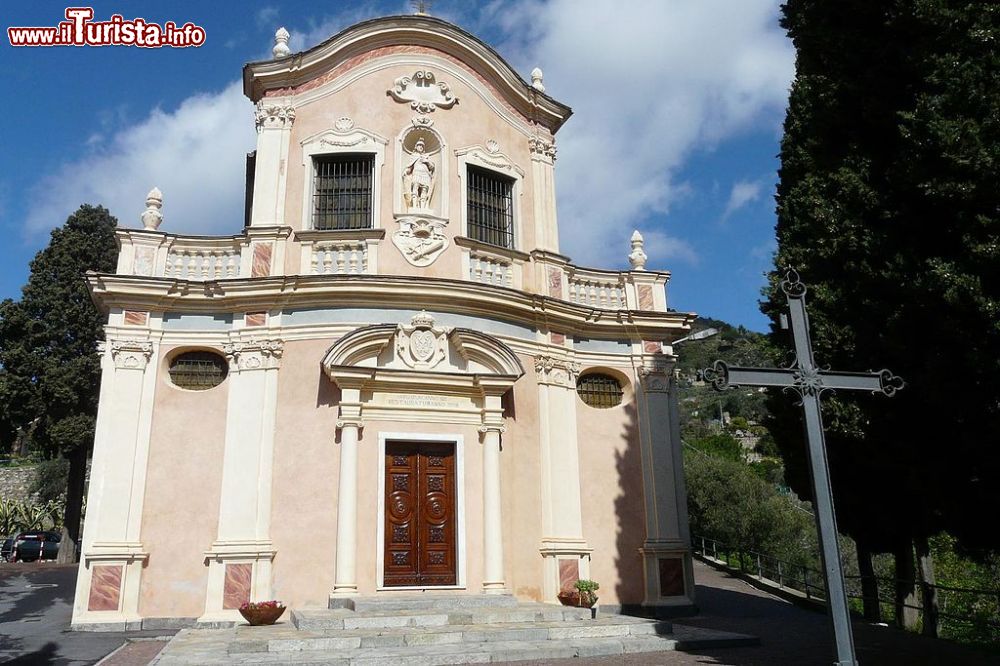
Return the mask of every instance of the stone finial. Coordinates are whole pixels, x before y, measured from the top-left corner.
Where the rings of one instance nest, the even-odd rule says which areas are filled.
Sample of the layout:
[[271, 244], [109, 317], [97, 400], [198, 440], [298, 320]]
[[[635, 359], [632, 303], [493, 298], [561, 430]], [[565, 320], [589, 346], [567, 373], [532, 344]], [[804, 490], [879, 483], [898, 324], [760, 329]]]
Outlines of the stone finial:
[[543, 83], [543, 73], [541, 69], [536, 66], [531, 72], [531, 82], [532, 87], [540, 92], [545, 92], [545, 87]]
[[628, 257], [631, 266], [633, 270], [645, 270], [645, 265], [648, 258], [644, 250], [644, 239], [638, 230], [635, 230], [630, 239], [632, 249]]
[[274, 38], [274, 44], [272, 51], [274, 58], [283, 58], [287, 56], [291, 53], [288, 43], [291, 34], [283, 27], [280, 27], [276, 32]]
[[163, 217], [160, 211], [162, 204], [162, 192], [155, 186], [147, 195], [145, 203], [147, 207], [140, 217], [144, 228], [150, 230], [156, 230], [162, 222]]

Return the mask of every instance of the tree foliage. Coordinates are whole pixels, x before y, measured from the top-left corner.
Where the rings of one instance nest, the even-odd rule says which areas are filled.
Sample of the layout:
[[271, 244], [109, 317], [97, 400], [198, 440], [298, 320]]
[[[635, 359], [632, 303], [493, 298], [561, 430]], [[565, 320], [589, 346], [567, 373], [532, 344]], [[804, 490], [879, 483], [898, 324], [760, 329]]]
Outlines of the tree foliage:
[[70, 460], [68, 479], [66, 525], [72, 542], [77, 539], [87, 454], [93, 442], [100, 378], [100, 365], [95, 346], [103, 337], [104, 316], [94, 306], [83, 278], [86, 271], [113, 272], [116, 266], [117, 246], [114, 232], [117, 221], [102, 207], [84, 205], [66, 220], [63, 226], [52, 231], [49, 245], [36, 255], [30, 266], [30, 276], [19, 301], [5, 300], [0, 306], [0, 359], [4, 372], [0, 388], [7, 412], [6, 419], [30, 434], [32, 448], [47, 458], [64, 457]]
[[[808, 298], [813, 341], [818, 362], [847, 370], [889, 368], [906, 379], [908, 387], [889, 403], [876, 397], [838, 395], [823, 406], [841, 528], [881, 551], [946, 528], [968, 544], [1000, 545], [996, 531], [984, 530], [967, 507], [1000, 509], [1000, 451], [988, 444], [1000, 427], [1000, 190], [996, 187], [1000, 167], [1000, 5], [932, 0], [827, 3], [816, 0], [788, 0], [782, 21], [797, 47], [797, 69], [785, 125], [778, 192], [778, 253], [764, 312], [773, 319], [772, 338], [788, 346], [787, 335], [776, 326], [785, 299], [776, 286], [782, 267], [795, 266], [810, 287]], [[806, 477], [799, 416], [782, 396], [770, 402], [776, 419], [770, 424], [784, 455], [792, 487], [805, 490]]]

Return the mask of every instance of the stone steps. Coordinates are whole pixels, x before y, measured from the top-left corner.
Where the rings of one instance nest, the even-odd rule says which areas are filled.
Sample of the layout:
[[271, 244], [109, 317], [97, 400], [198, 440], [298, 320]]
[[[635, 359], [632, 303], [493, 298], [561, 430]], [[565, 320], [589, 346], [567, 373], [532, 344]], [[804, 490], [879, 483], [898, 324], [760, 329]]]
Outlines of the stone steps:
[[326, 650], [322, 651], [297, 651], [229, 653], [230, 664], [328, 664], [336, 666], [433, 666], [447, 664], [463, 664], [606, 656], [635, 653], [669, 651], [677, 648], [677, 641], [669, 636], [635, 636], [618, 638], [598, 637], [577, 638], [559, 641], [541, 640], [531, 641], [517, 640], [495, 641], [472, 644], [460, 643], [395, 647], [382, 647]]
[[467, 595], [432, 593], [426, 593], [417, 595], [396, 595], [351, 597], [347, 598], [330, 596], [328, 604], [329, 609], [348, 609], [358, 612], [397, 611], [452, 610], [479, 608], [506, 608], [517, 607], [519, 603], [513, 595]]
[[228, 652], [234, 654], [257, 652], [277, 653], [322, 650], [332, 651], [413, 646], [445, 645], [461, 643], [471, 645], [486, 643], [517, 641], [521, 642], [564, 641], [582, 638], [617, 638], [641, 636], [665, 636], [671, 633], [670, 623], [620, 616], [613, 616], [590, 620], [488, 624], [453, 624], [433, 626], [414, 626], [360, 630], [305, 631], [288, 628], [268, 629], [266, 635], [259, 629], [237, 631], [237, 639], [229, 645]]
[[385, 629], [408, 627], [429, 627], [447, 625], [493, 624], [587, 620], [593, 618], [593, 610], [544, 604], [519, 604], [513, 607], [472, 607], [449, 611], [441, 610], [396, 610], [354, 611], [347, 609], [291, 610], [291, 622], [297, 629], [310, 631], [321, 630]]

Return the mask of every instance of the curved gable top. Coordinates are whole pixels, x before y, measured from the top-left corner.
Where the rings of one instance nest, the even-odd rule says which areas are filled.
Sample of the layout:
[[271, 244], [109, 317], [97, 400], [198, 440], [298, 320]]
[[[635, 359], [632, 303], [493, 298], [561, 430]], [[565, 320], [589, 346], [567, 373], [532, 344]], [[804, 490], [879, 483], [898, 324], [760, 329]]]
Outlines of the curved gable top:
[[324, 74], [350, 59], [376, 49], [397, 46], [420, 46], [443, 52], [463, 62], [490, 83], [510, 104], [527, 118], [548, 127], [553, 134], [571, 116], [572, 110], [524, 81], [496, 51], [473, 35], [448, 22], [429, 16], [410, 15], [378, 18], [353, 25], [311, 49], [277, 59], [248, 63], [243, 68], [244, 94], [257, 103], [268, 91], [295, 88]]
[[[458, 372], [480, 375], [491, 375], [516, 380], [524, 374], [524, 368], [514, 351], [504, 343], [490, 335], [466, 328], [442, 328], [431, 325], [424, 327], [428, 334], [441, 340], [442, 356], [426, 364], [425, 371], [454, 372], [457, 358], [449, 359], [444, 347], [448, 346], [454, 349], [464, 362], [485, 369], [486, 373], [466, 370]], [[330, 347], [324, 356], [322, 365], [329, 376], [339, 368], [355, 368], [373, 370], [383, 367], [379, 360], [385, 349], [394, 348], [396, 357], [408, 343], [407, 335], [415, 328], [394, 324], [379, 324], [358, 328], [344, 336]]]

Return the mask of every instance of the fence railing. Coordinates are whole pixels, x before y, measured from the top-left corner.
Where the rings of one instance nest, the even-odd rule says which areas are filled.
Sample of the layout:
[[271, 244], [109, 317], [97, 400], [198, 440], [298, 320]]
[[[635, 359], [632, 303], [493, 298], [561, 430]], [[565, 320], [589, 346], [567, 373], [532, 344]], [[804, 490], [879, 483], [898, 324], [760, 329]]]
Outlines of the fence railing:
[[[826, 604], [825, 580], [820, 569], [790, 562], [771, 555], [730, 545], [708, 537], [694, 536], [693, 541], [694, 554], [721, 562], [728, 568], [775, 585], [780, 588], [795, 590], [809, 599]], [[946, 620], [976, 627], [985, 636], [1000, 638], [1000, 590], [984, 590], [923, 583], [917, 584], [937, 591], [938, 605], [938, 623]], [[896, 578], [883, 576], [873, 576], [878, 582], [878, 604], [892, 613], [896, 606], [895, 591]], [[844, 575], [848, 598], [864, 601], [871, 598], [861, 593], [861, 575]], [[924, 606], [903, 603], [904, 608], [915, 610], [922, 620]], [[949, 608], [973, 608], [973, 613], [952, 612]]]

